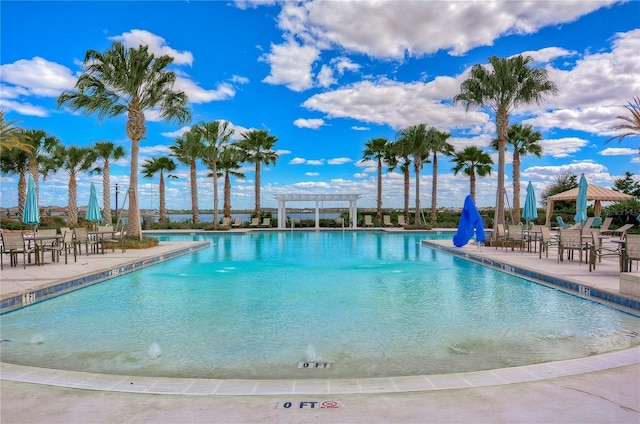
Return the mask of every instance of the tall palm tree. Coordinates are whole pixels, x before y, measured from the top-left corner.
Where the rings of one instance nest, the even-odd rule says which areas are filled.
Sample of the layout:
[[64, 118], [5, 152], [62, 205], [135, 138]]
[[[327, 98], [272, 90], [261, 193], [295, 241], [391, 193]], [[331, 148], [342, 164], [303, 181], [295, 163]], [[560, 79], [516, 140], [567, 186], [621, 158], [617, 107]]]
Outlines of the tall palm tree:
[[[531, 125], [512, 124], [509, 128], [507, 134], [506, 143], [513, 148], [513, 219], [514, 223], [519, 223], [521, 219], [520, 204], [520, 177], [521, 157], [531, 153], [537, 157], [542, 157], [542, 148], [538, 143], [542, 138], [540, 131], [534, 131]], [[499, 145], [497, 139], [493, 139], [491, 145], [491, 147], [497, 150]]]
[[505, 145], [510, 113], [521, 106], [534, 103], [539, 104], [543, 102], [548, 95], [555, 95], [558, 91], [556, 85], [548, 79], [547, 71], [543, 68], [531, 68], [533, 57], [519, 55], [511, 58], [501, 58], [494, 56], [489, 58], [490, 67], [477, 64], [471, 68], [468, 79], [461, 84], [461, 92], [452, 98], [454, 103], [462, 103], [468, 111], [472, 107], [487, 107], [495, 114], [498, 143], [498, 184], [496, 196], [497, 203], [495, 212], [494, 225], [504, 224], [505, 162]]
[[416, 179], [416, 195], [415, 224], [418, 225], [421, 223], [420, 184], [420, 171], [425, 161], [428, 161], [429, 152], [429, 143], [427, 126], [423, 123], [403, 129], [398, 132], [398, 140], [402, 143], [407, 143], [413, 159], [415, 177]]
[[429, 137], [427, 138], [428, 148], [433, 154], [432, 167], [432, 191], [431, 214], [430, 219], [431, 223], [435, 223], [437, 219], [437, 186], [438, 164], [438, 153], [448, 156], [452, 155], [454, 151], [454, 147], [450, 144], [447, 141], [451, 134], [447, 132], [442, 132], [433, 127], [429, 128]]
[[44, 130], [29, 129], [22, 131], [22, 136], [25, 143], [30, 146], [28, 151], [29, 155], [29, 174], [33, 177], [36, 184], [36, 190], [38, 202], [39, 205], [39, 179], [40, 173], [47, 177], [47, 172], [45, 169], [41, 169], [40, 162], [44, 159], [51, 155], [60, 144], [60, 141], [54, 136], [47, 134]]
[[233, 128], [229, 128], [229, 121], [214, 121], [210, 122], [199, 122], [192, 130], [196, 131], [201, 137], [206, 147], [204, 155], [207, 159], [208, 165], [212, 171], [213, 181], [213, 225], [216, 230], [218, 226], [218, 179], [217, 164], [219, 155], [221, 150], [229, 141], [234, 132]]
[[382, 164], [388, 153], [389, 142], [387, 138], [375, 138], [365, 142], [365, 148], [363, 151], [363, 155], [362, 160], [375, 160], [377, 164], [377, 211], [376, 218], [381, 221], [382, 217]]
[[390, 171], [394, 169], [400, 163], [400, 168], [403, 174], [404, 184], [404, 218], [406, 223], [409, 223], [409, 209], [410, 187], [410, 169], [412, 161], [411, 157], [412, 147], [408, 140], [401, 138], [392, 142], [389, 149], [389, 159]]
[[230, 199], [231, 187], [230, 176], [233, 176], [237, 178], [243, 178], [245, 177], [244, 173], [240, 172], [241, 165], [246, 159], [246, 154], [234, 145], [226, 145], [220, 152], [218, 159], [218, 164], [219, 176], [224, 176], [224, 192], [223, 211], [224, 217], [231, 218], [231, 204]]
[[126, 133], [131, 142], [131, 162], [127, 230], [127, 234], [142, 238], [142, 231], [140, 221], [137, 191], [138, 183], [138, 164], [139, 142], [146, 136], [145, 111], [154, 109], [166, 122], [188, 123], [191, 114], [187, 108], [187, 97], [184, 92], [173, 90], [177, 75], [166, 68], [174, 61], [171, 56], [165, 55], [157, 57], [148, 51], [148, 46], [126, 49], [120, 42], [115, 42], [103, 53], [91, 49], [86, 52], [84, 60], [84, 73], [78, 78], [74, 90], [63, 92], [58, 99], [58, 107], [65, 105], [74, 110], [83, 110], [87, 115], [97, 112], [99, 118], [116, 116], [127, 113]]
[[246, 153], [246, 161], [255, 164], [255, 209], [254, 213], [256, 217], [261, 217], [260, 202], [260, 164], [268, 165], [275, 164], [278, 158], [278, 154], [272, 150], [278, 138], [269, 134], [267, 130], [252, 130], [243, 134], [241, 139], [236, 144]]
[[5, 116], [5, 111], [0, 109], [0, 153], [6, 150], [18, 149], [27, 152], [31, 151], [31, 146], [25, 142], [22, 136], [22, 129], [14, 125], [19, 121], [6, 121]]
[[168, 173], [175, 171], [176, 165], [172, 159], [166, 156], [155, 158], [153, 158], [144, 162], [142, 166], [142, 173], [144, 178], [153, 178], [154, 174], [159, 174], [159, 222], [167, 222], [166, 211], [165, 188], [164, 176], [167, 172], [167, 178], [177, 178], [176, 176]]
[[96, 159], [96, 155], [91, 148], [72, 146], [65, 147], [60, 144], [53, 152], [51, 156], [43, 160], [45, 168], [48, 172], [53, 171], [62, 170], [67, 173], [69, 177], [68, 190], [68, 223], [71, 227], [77, 225], [78, 221], [77, 192], [77, 175], [82, 172], [90, 170], [93, 163]]
[[0, 153], [0, 172], [4, 175], [18, 175], [18, 212], [20, 217], [22, 217], [26, 200], [26, 195], [27, 183], [26, 177], [28, 170], [29, 157], [28, 150], [12, 149], [3, 149]]
[[454, 153], [452, 160], [455, 165], [453, 169], [455, 176], [461, 171], [470, 177], [470, 193], [475, 204], [476, 184], [476, 176], [482, 177], [490, 175], [493, 162], [489, 154], [474, 146], [467, 146], [461, 151]]
[[170, 146], [170, 149], [178, 161], [189, 166], [190, 170], [191, 201], [192, 207], [192, 217], [193, 223], [199, 223], [199, 210], [197, 184], [197, 160], [203, 157], [205, 151], [205, 147], [201, 140], [201, 137], [196, 133], [190, 130], [184, 134], [181, 138], [176, 138], [174, 145]]
[[[622, 115], [615, 116], [621, 122], [612, 126], [612, 129], [618, 131], [623, 131], [622, 133], [605, 141], [605, 144], [614, 139], [618, 139], [619, 144], [624, 138], [631, 136], [640, 135], [640, 97], [634, 97], [633, 101], [624, 106], [630, 114], [628, 116]], [[638, 150], [640, 156], [640, 144]]]
[[93, 147], [97, 160], [102, 160], [102, 167], [96, 167], [94, 171], [103, 174], [103, 202], [102, 217], [104, 222], [109, 225], [112, 223], [111, 207], [110, 202], [110, 165], [111, 161], [115, 161], [125, 156], [125, 152], [122, 146], [115, 146], [113, 142], [96, 142]]

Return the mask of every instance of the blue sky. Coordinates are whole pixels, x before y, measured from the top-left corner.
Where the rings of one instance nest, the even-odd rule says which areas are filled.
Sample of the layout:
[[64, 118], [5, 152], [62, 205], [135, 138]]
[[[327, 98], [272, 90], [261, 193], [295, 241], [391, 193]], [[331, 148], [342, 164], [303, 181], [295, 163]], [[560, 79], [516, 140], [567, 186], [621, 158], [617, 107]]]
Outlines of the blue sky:
[[[561, 173], [585, 174], [591, 183], [609, 187], [628, 170], [639, 175], [638, 137], [605, 143], [614, 134], [610, 128], [633, 97], [640, 96], [640, 1], [448, 1], [308, 1], [304, 2], [244, 1], [35, 2], [1, 1], [0, 106], [20, 127], [46, 130], [67, 145], [89, 145], [106, 139], [131, 150], [125, 131], [126, 116], [104, 120], [56, 108], [59, 93], [72, 88], [82, 69], [82, 61], [87, 50], [105, 51], [114, 40], [129, 46], [147, 44], [153, 53], [173, 55], [178, 89], [187, 92], [194, 120], [189, 125], [161, 123], [153, 112], [147, 114], [148, 139], [141, 141], [140, 161], [167, 154], [174, 140], [199, 121], [228, 120], [236, 130], [235, 138], [249, 129], [265, 129], [277, 137], [278, 164], [262, 170], [262, 207], [275, 207], [274, 193], [362, 193], [358, 206], [376, 206], [376, 167], [361, 160], [365, 142], [376, 137], [394, 139], [398, 130], [421, 122], [453, 134], [449, 140], [457, 150], [472, 144], [490, 152], [496, 164], [491, 176], [477, 181], [477, 205], [492, 206], [495, 201], [497, 154], [487, 147], [495, 135], [494, 116], [487, 110], [469, 110], [450, 104], [473, 64], [486, 64], [490, 56], [532, 55], [536, 66], [545, 67], [560, 93], [541, 105], [517, 109], [510, 122], [529, 124], [542, 133], [543, 158], [523, 157], [521, 171], [523, 204], [527, 182], [531, 181], [539, 193]], [[439, 162], [438, 206], [461, 207], [470, 188], [467, 176], [453, 176], [451, 162], [444, 156]], [[180, 164], [175, 178], [167, 182], [167, 208], [190, 208], [188, 168]], [[67, 178], [61, 173], [40, 182], [40, 205], [67, 205]], [[232, 208], [253, 208], [254, 172], [250, 165], [244, 166], [245, 179], [232, 179]], [[383, 180], [383, 207], [403, 207], [402, 174], [385, 172]], [[139, 196], [142, 208], [158, 208], [158, 179], [140, 179]], [[212, 208], [213, 183], [200, 163], [198, 180], [200, 208]], [[1, 176], [2, 207], [17, 205], [17, 176]], [[112, 166], [112, 185], [128, 186], [129, 156]], [[420, 177], [422, 205], [431, 205], [431, 164], [426, 164]], [[101, 188], [101, 175], [81, 177], [78, 192], [80, 206], [88, 202], [90, 182]], [[506, 185], [512, 198], [511, 154], [507, 154]]]

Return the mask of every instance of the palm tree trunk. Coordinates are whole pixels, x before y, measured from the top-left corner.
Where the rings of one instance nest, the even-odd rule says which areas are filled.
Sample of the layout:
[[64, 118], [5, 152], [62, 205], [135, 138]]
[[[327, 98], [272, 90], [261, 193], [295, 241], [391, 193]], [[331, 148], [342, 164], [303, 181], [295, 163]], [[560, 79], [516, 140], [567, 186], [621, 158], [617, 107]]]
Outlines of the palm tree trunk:
[[230, 201], [230, 180], [229, 173], [227, 172], [225, 173], [224, 188], [224, 205], [223, 207], [224, 211], [224, 216], [228, 218], [232, 217], [231, 216], [230, 212], [231, 208]]
[[105, 161], [103, 169], [103, 202], [102, 217], [104, 222], [108, 225], [112, 225], [112, 218], [110, 202], [110, 171], [109, 162]]
[[513, 214], [514, 224], [518, 224], [521, 220], [520, 203], [520, 171], [519, 173], [520, 165], [520, 154], [516, 148], [514, 152], [513, 159], [513, 208]]
[[69, 203], [68, 207], [69, 209], [68, 213], [69, 219], [69, 225], [73, 226], [77, 225], [78, 212], [77, 207], [77, 188], [76, 177], [75, 173], [71, 173], [69, 182], [68, 187], [68, 191]]
[[139, 145], [139, 139], [132, 139], [131, 157], [130, 176], [130, 184], [128, 192], [129, 198], [127, 221], [127, 234], [138, 238], [142, 240], [142, 232], [140, 220], [139, 205], [137, 196], [138, 178], [138, 167]]
[[476, 195], [476, 176], [474, 170], [472, 166], [470, 173], [470, 192], [472, 199], [475, 205], [476, 202], [475, 197], [476, 199], [475, 193]]
[[382, 206], [382, 162], [380, 158], [378, 160], [378, 170], [377, 181], [378, 185], [377, 190], [377, 212], [376, 216], [377, 220], [381, 220], [382, 218], [382, 210], [381, 212]]
[[410, 178], [409, 165], [403, 167], [404, 181], [404, 213], [405, 221], [408, 225], [409, 221], [409, 217], [410, 187]]
[[416, 204], [415, 213], [415, 225], [421, 225], [420, 214], [421, 216], [420, 195], [420, 170], [421, 160], [415, 160], [415, 166], [414, 164], [416, 179], [416, 191], [415, 206]]
[[191, 192], [192, 214], [193, 223], [199, 223], [199, 211], [197, 191], [196, 166], [196, 161], [192, 160], [190, 164], [190, 172]]
[[431, 223], [435, 223], [437, 219], [437, 175], [438, 167], [437, 154], [438, 153], [434, 152], [433, 159], [433, 165], [432, 188], [431, 214], [430, 218]]
[[255, 216], [259, 218], [260, 218], [261, 214], [260, 205], [260, 162], [256, 162], [255, 169]]
[[21, 173], [19, 177], [18, 188], [18, 197], [19, 201], [18, 208], [19, 219], [22, 220], [26, 199], [27, 184], [26, 177], [25, 173]]
[[166, 216], [165, 195], [165, 185], [164, 180], [163, 173], [161, 170], [160, 174], [159, 191], [159, 198], [160, 196], [159, 203], [159, 221], [162, 222], [166, 222], [167, 220]]
[[496, 229], [497, 224], [504, 224], [505, 220], [504, 200], [506, 192], [505, 189], [505, 160], [506, 138], [508, 127], [508, 115], [507, 111], [502, 109], [498, 111], [496, 118], [498, 134], [498, 174], [497, 201], [494, 222], [494, 230]]
[[[213, 210], [214, 208], [213, 215], [213, 225], [214, 229], [218, 229], [218, 187], [217, 166], [217, 162], [216, 157], [213, 157], [211, 161], [212, 162], [213, 180]], [[214, 153], [214, 155], [218, 153]]]

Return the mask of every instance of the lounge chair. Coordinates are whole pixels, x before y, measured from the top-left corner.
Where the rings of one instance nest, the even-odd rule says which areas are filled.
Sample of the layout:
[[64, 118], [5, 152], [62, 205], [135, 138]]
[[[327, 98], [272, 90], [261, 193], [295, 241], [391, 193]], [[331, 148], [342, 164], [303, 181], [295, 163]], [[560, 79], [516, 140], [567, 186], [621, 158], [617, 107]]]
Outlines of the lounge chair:
[[392, 224], [390, 215], [384, 215], [383, 218], [383, 222], [385, 227], [393, 227], [393, 224]]
[[585, 223], [582, 227], [583, 229], [587, 229], [591, 228], [594, 222], [595, 218], [596, 217], [588, 217]]
[[557, 222], [559, 227], [562, 228], [568, 228], [572, 226], [569, 224], [565, 224], [561, 216], [557, 216]]
[[334, 227], [337, 227], [344, 228], [345, 224], [344, 218], [342, 217], [337, 217], [334, 222]]
[[235, 228], [237, 227], [241, 227], [242, 225], [242, 218], [240, 217], [236, 217], [234, 221], [231, 225], [231, 227]]
[[303, 226], [303, 224], [301, 218], [298, 217], [293, 219], [293, 223], [294, 227], [298, 227], [302, 228]]
[[249, 226], [250, 227], [258, 227], [260, 224], [260, 218], [256, 217], [257, 218], [252, 218], [250, 223]]
[[594, 219], [592, 225], [593, 228], [600, 228], [603, 222], [601, 217], [594, 217]]
[[370, 215], [365, 215], [364, 217], [365, 227], [373, 227], [374, 225], [372, 220], [372, 216]]
[[231, 218], [229, 217], [223, 217], [222, 220], [221, 227], [230, 227], [231, 223]]
[[399, 215], [397, 218], [399, 226], [404, 227], [406, 226], [406, 223], [404, 215]]
[[28, 242], [22, 233], [6, 233], [5, 231], [2, 235], [2, 244], [0, 258], [0, 269], [3, 269], [2, 255], [7, 253], [10, 257], [10, 266], [17, 266], [17, 258], [20, 253], [23, 255], [23, 265], [26, 270], [27, 254], [30, 262], [31, 254], [36, 253], [35, 248], [29, 246]]
[[601, 233], [605, 233], [605, 232], [609, 231], [609, 228], [613, 220], [613, 218], [612, 217], [608, 217], [606, 218], [605, 218], [600, 227]]
[[[613, 235], [620, 235], [624, 234], [628, 230], [634, 227], [634, 224], [626, 224], [616, 229], [610, 229], [606, 230], [606, 234]], [[601, 228], [601, 233], [605, 232]]]
[[260, 227], [271, 227], [271, 219], [267, 217], [266, 218], [265, 217], [260, 225]]

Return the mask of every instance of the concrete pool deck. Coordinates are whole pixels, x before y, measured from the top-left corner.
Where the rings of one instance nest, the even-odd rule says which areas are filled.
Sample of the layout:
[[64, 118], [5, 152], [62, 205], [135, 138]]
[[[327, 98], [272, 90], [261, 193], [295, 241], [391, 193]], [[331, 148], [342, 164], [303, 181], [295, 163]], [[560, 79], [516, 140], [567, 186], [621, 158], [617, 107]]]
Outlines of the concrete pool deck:
[[[576, 360], [474, 373], [381, 379], [339, 380], [332, 382], [317, 380], [247, 381], [176, 379], [143, 379], [136, 377], [91, 375], [2, 364], [0, 370], [0, 421], [4, 423], [55, 422], [328, 422], [595, 422], [640, 423], [640, 347], [624, 351]], [[162, 243], [157, 250], [119, 252], [79, 257], [77, 263], [47, 264], [41, 267], [28, 264], [27, 269], [6, 267], [0, 278], [0, 290], [2, 298], [64, 280], [77, 279], [86, 274], [103, 272], [105, 268], [116, 268], [125, 264], [149, 261], [158, 256], [166, 256], [192, 242]], [[585, 286], [619, 293], [619, 273], [614, 262], [603, 262], [594, 275], [576, 261], [557, 265], [555, 251], [551, 251], [548, 259], [539, 259], [538, 254], [500, 249], [465, 246], [469, 253], [495, 258], [515, 266], [534, 269], [580, 282]], [[297, 409], [277, 408], [284, 402], [310, 402], [338, 401], [341, 408], [331, 410], [306, 407]], [[445, 246], [451, 241], [438, 241]]]

